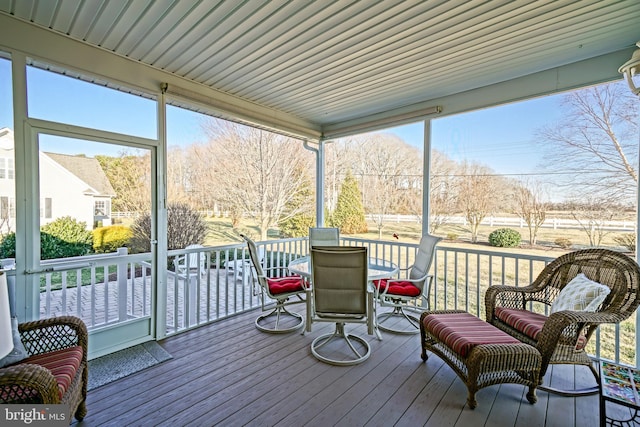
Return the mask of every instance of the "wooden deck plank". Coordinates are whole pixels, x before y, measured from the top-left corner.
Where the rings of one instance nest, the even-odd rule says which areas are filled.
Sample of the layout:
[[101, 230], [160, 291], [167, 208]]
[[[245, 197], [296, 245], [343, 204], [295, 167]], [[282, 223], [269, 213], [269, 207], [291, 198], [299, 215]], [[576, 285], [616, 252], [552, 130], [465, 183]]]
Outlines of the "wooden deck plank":
[[536, 392], [538, 399], [535, 405], [525, 404], [521, 405], [514, 426], [519, 427], [544, 427], [546, 422], [546, 408], [548, 407], [549, 393], [538, 390]]
[[[371, 391], [373, 386], [380, 381], [379, 367], [381, 363], [410, 337], [395, 335], [385, 335], [383, 341], [379, 341], [373, 337], [369, 338], [372, 351], [370, 358], [364, 363], [347, 367], [335, 367], [343, 370], [343, 374], [328, 388], [320, 391], [314, 398], [312, 404], [306, 404], [294, 412], [310, 417], [310, 425], [332, 425], [339, 421], [352, 407], [356, 402], [360, 402]], [[285, 419], [283, 425], [300, 425], [297, 421], [298, 417], [295, 413]], [[355, 329], [361, 336], [365, 336], [363, 325]]]
[[[455, 424], [461, 426], [470, 425], [477, 425], [480, 420], [487, 420], [488, 423], [493, 413], [494, 405], [496, 401], [496, 397], [502, 389], [502, 384], [481, 389], [476, 394], [476, 398], [478, 402], [478, 406], [473, 410], [463, 410]], [[500, 405], [507, 405], [503, 402], [500, 402]], [[499, 421], [504, 422], [504, 418]], [[503, 392], [503, 394], [509, 394]], [[468, 409], [468, 406], [464, 406]]]
[[490, 405], [487, 403], [487, 407], [492, 406], [488, 414], [485, 427], [497, 426], [503, 426], [506, 420], [513, 420], [514, 426], [519, 412], [522, 406], [531, 405], [526, 398], [526, 394], [529, 388], [518, 384], [502, 384], [498, 387], [490, 387], [485, 390], [498, 389]]
[[[549, 398], [547, 410], [547, 417], [546, 426], [549, 427], [572, 425], [576, 425], [575, 414], [575, 402], [576, 398], [570, 397], [566, 397], [554, 394], [549, 394]], [[573, 374], [573, 367], [569, 366], [555, 366], [548, 376], [549, 381], [547, 382], [545, 377], [545, 384], [549, 384], [552, 387], [560, 389], [572, 389], [574, 386], [574, 380], [568, 376]]]
[[[419, 394], [430, 382], [444, 364], [440, 359], [435, 357], [431, 358], [429, 364], [423, 363], [419, 357], [419, 352], [415, 356], [419, 362], [414, 373], [404, 382], [400, 388], [395, 391], [393, 395], [386, 400], [382, 401], [383, 405], [378, 410], [378, 412], [386, 414], [386, 420], [391, 421], [395, 424], [402, 418], [407, 410]], [[369, 420], [368, 427], [383, 427], [387, 425], [381, 417]]]
[[352, 395], [358, 395], [362, 397], [359, 403], [349, 405], [348, 411], [335, 425], [344, 427], [365, 425], [367, 421], [374, 418], [387, 425], [393, 425], [394, 421], [384, 411], [378, 411], [381, 402], [398, 389], [416, 370], [417, 365], [421, 364], [421, 360], [417, 357], [420, 348], [419, 340], [405, 339], [403, 343], [396, 347], [394, 351], [377, 366], [366, 377], [347, 392]]
[[[368, 339], [372, 347], [371, 357], [362, 364], [348, 367], [331, 366], [318, 361], [311, 355], [309, 347], [315, 337], [332, 329], [332, 324], [315, 324], [312, 333], [268, 334], [259, 331], [252, 325], [259, 312], [254, 310], [162, 340], [159, 344], [172, 355], [173, 359], [88, 392], [88, 416], [76, 426], [146, 426], [150, 425], [183, 426], [330, 426], [444, 426], [541, 426], [596, 427], [599, 417], [597, 396], [566, 398], [538, 391], [538, 403], [532, 406], [525, 398], [526, 388], [519, 385], [498, 385], [485, 388], [476, 393], [479, 405], [474, 411], [466, 405], [467, 387], [439, 357], [431, 354], [425, 363], [420, 358], [419, 335], [406, 336], [384, 333], [382, 342], [367, 334], [362, 325], [349, 327]], [[588, 375], [570, 367], [554, 367], [549, 375], [554, 385], [588, 381]]]
[[[440, 362], [432, 364], [437, 371], [425, 385], [395, 425], [409, 427], [413, 426], [424, 425], [431, 417], [440, 404], [446, 392], [454, 382], [459, 380], [455, 373], [446, 365]], [[437, 359], [437, 356], [431, 355], [425, 365], [430, 366], [430, 359]], [[462, 399], [466, 399], [466, 389]]]

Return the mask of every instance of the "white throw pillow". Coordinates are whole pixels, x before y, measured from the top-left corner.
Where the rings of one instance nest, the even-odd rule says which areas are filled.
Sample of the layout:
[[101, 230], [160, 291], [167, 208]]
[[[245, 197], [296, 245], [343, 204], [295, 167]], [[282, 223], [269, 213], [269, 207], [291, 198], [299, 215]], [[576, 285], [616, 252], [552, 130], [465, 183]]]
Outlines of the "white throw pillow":
[[582, 273], [580, 273], [565, 286], [552, 304], [551, 309], [551, 313], [564, 310], [581, 311], [588, 311], [595, 312], [610, 292], [610, 288], [606, 286], [591, 280]]

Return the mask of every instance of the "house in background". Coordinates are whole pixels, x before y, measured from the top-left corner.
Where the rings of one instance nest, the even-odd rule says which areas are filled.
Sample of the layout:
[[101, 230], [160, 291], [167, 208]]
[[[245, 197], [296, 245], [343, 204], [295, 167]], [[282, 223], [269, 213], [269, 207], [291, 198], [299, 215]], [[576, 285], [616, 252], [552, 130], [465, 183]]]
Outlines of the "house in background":
[[[88, 230], [100, 226], [111, 225], [111, 200], [116, 194], [101, 166], [96, 159], [79, 155], [69, 155], [54, 153], [46, 153], [41, 151], [39, 155], [40, 169], [40, 224], [44, 225], [66, 215], [87, 224]], [[0, 233], [15, 231], [15, 176], [13, 131], [3, 127], [0, 131]]]

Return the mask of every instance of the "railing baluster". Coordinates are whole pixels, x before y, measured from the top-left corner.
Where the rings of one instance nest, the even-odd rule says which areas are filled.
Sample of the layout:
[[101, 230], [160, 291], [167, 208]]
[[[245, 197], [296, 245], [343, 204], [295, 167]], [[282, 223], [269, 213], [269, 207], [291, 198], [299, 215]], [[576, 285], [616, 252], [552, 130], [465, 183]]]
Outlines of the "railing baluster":
[[[147, 274], [149, 254], [128, 255], [128, 257], [106, 256], [93, 256], [82, 258], [91, 260], [90, 267], [69, 267], [70, 273], [64, 269], [54, 272], [43, 272], [40, 276], [43, 284], [41, 313], [48, 317], [63, 314], [74, 309], [68, 306], [70, 291], [77, 292], [76, 312], [87, 319], [91, 328], [112, 324], [122, 319], [122, 309], [129, 316], [151, 316], [150, 308], [152, 276]], [[241, 260], [248, 256], [246, 245], [239, 243], [225, 246], [203, 248], [186, 252], [182, 250], [169, 251], [169, 258], [188, 253], [205, 253], [206, 265], [206, 277], [198, 276], [192, 286], [172, 271], [167, 271], [167, 335], [172, 335], [196, 326], [260, 306], [260, 297], [252, 293], [252, 268], [242, 262], [235, 263], [236, 268], [232, 274], [230, 259]], [[445, 246], [437, 246], [432, 269], [434, 276], [429, 302], [431, 309], [463, 308], [481, 317], [484, 316], [484, 291], [498, 280], [502, 283], [525, 286], [532, 282], [538, 274], [553, 258], [533, 255]], [[392, 241], [366, 240], [342, 236], [340, 243], [351, 246], [358, 245], [367, 247], [372, 257], [382, 258], [405, 269], [411, 265], [417, 250], [417, 244]], [[308, 242], [305, 237], [257, 242], [265, 253], [265, 267], [286, 266], [291, 260], [308, 254]], [[621, 349], [620, 342], [624, 339], [635, 339], [635, 335], [629, 338], [631, 332], [624, 325], [596, 331], [593, 350], [596, 356], [631, 363], [628, 352]], [[83, 292], [90, 298], [90, 313], [83, 313], [86, 304], [82, 299]], [[48, 266], [69, 263], [69, 259], [43, 263]], [[76, 274], [76, 289], [69, 288], [72, 274]], [[609, 345], [601, 346], [604, 339], [614, 342], [615, 350]], [[109, 271], [117, 271], [117, 280], [109, 279]], [[142, 268], [140, 280], [136, 280], [136, 268]], [[98, 282], [98, 267], [103, 271], [103, 279]], [[89, 280], [90, 289], [83, 290], [82, 285]], [[86, 280], [82, 278], [83, 269], [90, 273]], [[541, 310], [539, 305], [530, 305], [530, 309]], [[131, 271], [130, 283], [127, 275]], [[636, 319], [635, 327], [640, 321]]]

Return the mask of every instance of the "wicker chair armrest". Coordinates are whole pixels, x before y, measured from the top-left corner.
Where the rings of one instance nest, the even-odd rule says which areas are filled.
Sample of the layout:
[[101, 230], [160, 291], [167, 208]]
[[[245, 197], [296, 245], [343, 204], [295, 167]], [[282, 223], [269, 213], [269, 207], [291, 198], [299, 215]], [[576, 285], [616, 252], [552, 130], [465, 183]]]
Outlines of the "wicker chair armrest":
[[525, 309], [525, 305], [527, 301], [526, 294], [528, 292], [533, 292], [533, 288], [529, 287], [520, 287], [504, 285], [495, 285], [488, 288], [485, 293], [485, 298], [486, 320], [490, 322], [493, 317], [495, 309], [498, 306], [517, 309]]
[[585, 327], [590, 326], [608, 323], [616, 323], [622, 320], [620, 315], [614, 313], [600, 312], [590, 312], [565, 310], [553, 313], [546, 320], [541, 331], [537, 338], [538, 348], [544, 358], [549, 358], [560, 341], [566, 344], [576, 344], [578, 340], [579, 335]]
[[0, 403], [5, 404], [27, 402], [33, 402], [35, 393], [40, 397], [42, 403], [48, 403], [55, 404], [60, 403], [59, 389], [56, 380], [49, 370], [39, 365], [31, 364], [18, 364], [0, 368]]
[[83, 358], [86, 363], [87, 358], [88, 340], [88, 333], [86, 325], [80, 318], [72, 316], [60, 316], [58, 317], [37, 320], [19, 324], [19, 330], [22, 341], [29, 355], [35, 355], [63, 349], [75, 346], [82, 346], [84, 355]]
[[624, 320], [618, 313], [602, 312], [574, 311], [569, 310], [565, 310], [550, 314], [545, 324], [549, 322], [553, 323], [572, 324], [593, 324], [616, 323]]

